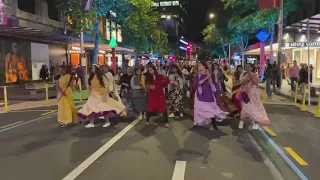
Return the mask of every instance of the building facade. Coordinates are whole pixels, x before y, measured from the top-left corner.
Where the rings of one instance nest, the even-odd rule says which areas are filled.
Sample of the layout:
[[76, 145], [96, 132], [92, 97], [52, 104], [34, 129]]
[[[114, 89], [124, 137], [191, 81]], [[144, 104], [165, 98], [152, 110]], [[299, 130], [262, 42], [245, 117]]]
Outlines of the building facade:
[[165, 30], [168, 35], [169, 46], [173, 54], [179, 54], [179, 38], [185, 36], [186, 32], [186, 28], [185, 23], [187, 16], [187, 9], [188, 1], [186, 0], [154, 0], [153, 5], [152, 5], [160, 14], [161, 15], [160, 24]]
[[[72, 33], [66, 23], [68, 19], [62, 15], [61, 11], [57, 7], [54, 0], [0, 0], [0, 72], [5, 72], [0, 74], [0, 83], [14, 83], [18, 79], [9, 73], [17, 71], [17, 67], [11, 67], [12, 61], [16, 61], [21, 62], [22, 69], [24, 76], [21, 80], [38, 80], [40, 68], [44, 65], [57, 67], [62, 64], [72, 64], [76, 66], [80, 65], [89, 67], [92, 58], [94, 43], [94, 36], [84, 35], [84, 55], [81, 59], [80, 42], [79, 35]], [[99, 64], [111, 63], [111, 48], [108, 44], [113, 36], [119, 45], [116, 49], [118, 62], [118, 66], [121, 66], [126, 54], [134, 53], [132, 49], [124, 48], [122, 42], [122, 37], [121, 26], [104, 18], [101, 18], [100, 35], [104, 39], [99, 48], [99, 55], [98, 60]]]

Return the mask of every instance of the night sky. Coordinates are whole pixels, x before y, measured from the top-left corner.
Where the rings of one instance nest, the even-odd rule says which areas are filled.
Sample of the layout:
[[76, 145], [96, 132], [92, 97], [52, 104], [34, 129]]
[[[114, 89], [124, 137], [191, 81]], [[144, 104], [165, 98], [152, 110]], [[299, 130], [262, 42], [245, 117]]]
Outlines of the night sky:
[[213, 13], [217, 16], [214, 18], [219, 18], [219, 12], [223, 10], [223, 3], [219, 0], [189, 0], [188, 14], [188, 18], [186, 22], [186, 26], [188, 34], [186, 36], [189, 41], [196, 42], [201, 42], [203, 38], [201, 32], [208, 24], [209, 20], [208, 16], [211, 11]]

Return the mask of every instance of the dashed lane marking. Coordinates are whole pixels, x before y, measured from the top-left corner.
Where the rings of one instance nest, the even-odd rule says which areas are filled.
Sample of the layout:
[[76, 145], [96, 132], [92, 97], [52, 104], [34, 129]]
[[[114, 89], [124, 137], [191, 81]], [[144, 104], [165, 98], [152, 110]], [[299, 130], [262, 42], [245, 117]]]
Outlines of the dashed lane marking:
[[51, 111], [41, 114], [41, 116], [43, 116], [57, 112], [57, 110], [51, 110]]
[[[65, 177], [61, 180], [73, 180], [75, 179], [92, 164], [103, 154], [119, 140], [131, 129], [141, 120], [137, 119], [136, 119], [127, 126], [120, 132], [105, 144], [88, 158], [77, 167]], [[181, 179], [176, 179], [179, 180]]]
[[269, 127], [265, 126], [263, 126], [263, 128], [270, 136], [275, 137], [276, 135]]
[[303, 160], [303, 158], [296, 153], [293, 149], [289, 147], [285, 147], [284, 149], [296, 160], [299, 164], [303, 166], [307, 166], [308, 164], [307, 162]]
[[3, 126], [0, 127], [2, 129], [12, 126], [17, 125], [15, 124], [19, 124], [25, 121], [19, 121], [14, 123], [13, 123]]
[[184, 161], [176, 161], [174, 171], [173, 173], [172, 180], [184, 180], [185, 176], [186, 164], [188, 162]]

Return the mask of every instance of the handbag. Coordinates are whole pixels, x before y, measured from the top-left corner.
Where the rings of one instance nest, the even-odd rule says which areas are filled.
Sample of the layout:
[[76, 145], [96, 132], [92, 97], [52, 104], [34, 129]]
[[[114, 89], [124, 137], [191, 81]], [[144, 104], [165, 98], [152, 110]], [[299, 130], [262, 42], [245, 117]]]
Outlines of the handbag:
[[250, 99], [248, 95], [247, 91], [242, 90], [240, 91], [236, 94], [236, 99], [243, 102], [247, 104], [248, 103], [250, 102]]

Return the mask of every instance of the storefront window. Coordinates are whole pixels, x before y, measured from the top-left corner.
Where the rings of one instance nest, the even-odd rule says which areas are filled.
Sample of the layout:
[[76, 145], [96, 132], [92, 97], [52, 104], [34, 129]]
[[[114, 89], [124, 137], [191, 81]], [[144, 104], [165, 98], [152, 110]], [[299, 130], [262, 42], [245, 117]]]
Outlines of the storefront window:
[[110, 32], [111, 34], [110, 27], [110, 23], [107, 18], [106, 23], [106, 27], [105, 25], [106, 29], [106, 39], [109, 40], [110, 40]]
[[122, 42], [122, 33], [121, 26], [119, 25], [117, 25], [117, 42]]
[[[302, 61], [307, 64], [308, 62], [308, 50], [303, 50], [302, 53]], [[310, 59], [310, 65], [311, 63], [314, 67], [315, 65], [315, 61], [314, 50], [312, 49], [310, 49], [310, 57], [309, 55]]]
[[117, 38], [115, 37], [117, 37], [116, 28], [116, 23], [112, 22], [111, 23], [111, 37]]
[[172, 6], [172, 1], [162, 1], [161, 3], [160, 1], [160, 6], [163, 6], [161, 7], [166, 6]]
[[299, 50], [295, 51], [294, 50], [293, 56], [293, 60], [296, 60], [299, 66], [300, 63], [302, 63], [301, 60], [301, 51], [297, 51]]

